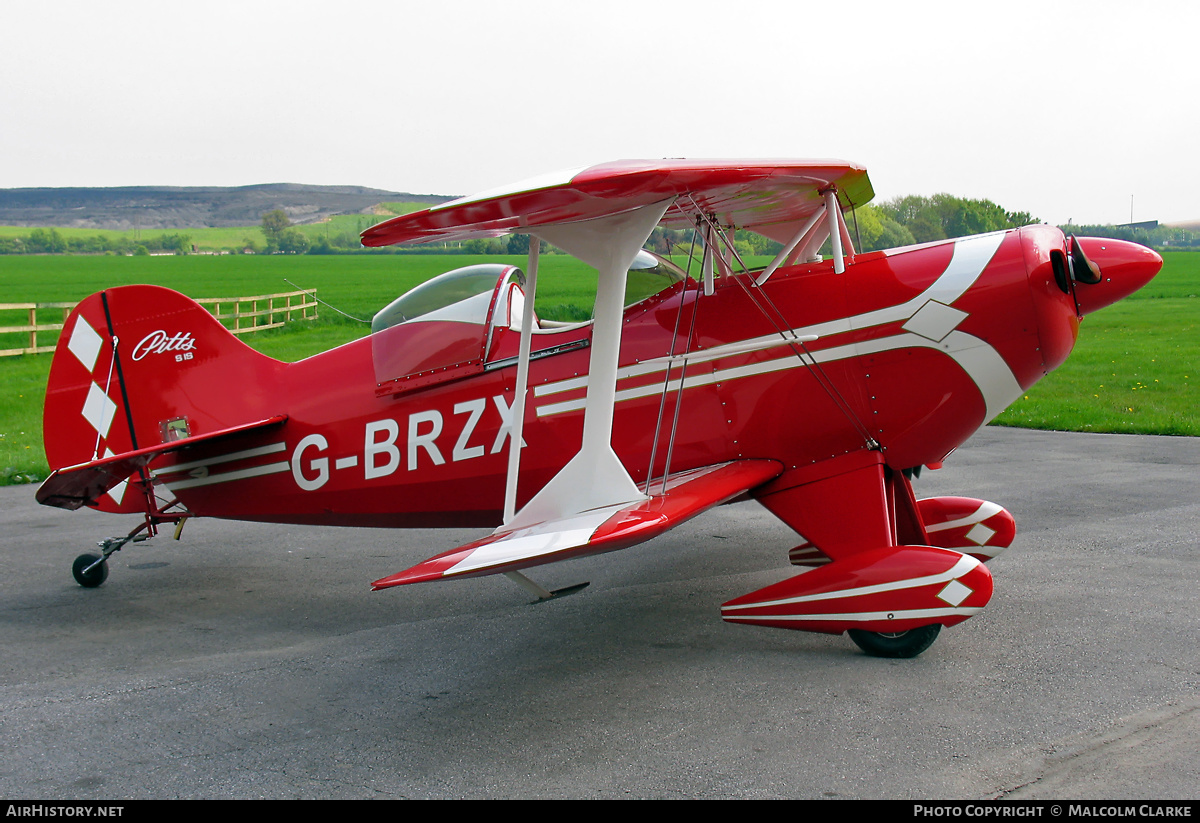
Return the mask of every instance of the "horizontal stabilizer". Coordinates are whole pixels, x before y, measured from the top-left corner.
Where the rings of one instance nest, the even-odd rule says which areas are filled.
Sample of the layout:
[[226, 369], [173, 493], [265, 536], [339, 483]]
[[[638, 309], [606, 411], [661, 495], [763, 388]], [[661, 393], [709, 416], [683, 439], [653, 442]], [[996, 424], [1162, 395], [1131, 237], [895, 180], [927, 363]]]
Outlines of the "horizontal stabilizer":
[[372, 585], [375, 590], [408, 584], [455, 577], [473, 577], [517, 570], [573, 557], [621, 549], [646, 541], [682, 523], [707, 509], [731, 499], [776, 477], [782, 470], [781, 464], [772, 460], [747, 459], [720, 464], [671, 475], [662, 490], [645, 500], [595, 509], [491, 535], [429, 559], [403, 572], [375, 581]]
[[159, 456], [223, 438], [282, 424], [287, 420], [287, 415], [277, 415], [265, 419], [115, 455], [56, 470], [43, 482], [36, 495], [38, 503], [72, 510], [96, 503], [101, 496], [127, 479]]

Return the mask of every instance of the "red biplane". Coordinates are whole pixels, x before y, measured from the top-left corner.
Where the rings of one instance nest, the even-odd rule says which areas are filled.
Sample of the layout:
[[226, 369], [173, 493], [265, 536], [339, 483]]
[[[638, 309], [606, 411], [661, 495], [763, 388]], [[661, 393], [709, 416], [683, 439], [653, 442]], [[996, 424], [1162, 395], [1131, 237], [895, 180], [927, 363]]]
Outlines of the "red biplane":
[[[909, 477], [945, 457], [1070, 354], [1083, 316], [1140, 288], [1158, 272], [1162, 258], [1142, 246], [1110, 239], [1072, 238], [1043, 225], [879, 252], [857, 253], [844, 215], [874, 195], [864, 168], [839, 161], [662, 161], [608, 163], [470, 197], [381, 223], [362, 234], [365, 246], [529, 234], [527, 270], [487, 263], [447, 272], [413, 289], [375, 315], [370, 336], [296, 363], [278, 362], [243, 345], [200, 306], [176, 292], [148, 285], [112, 288], [87, 298], [69, 317], [54, 357], [45, 406], [46, 453], [56, 470], [37, 493], [42, 504], [142, 514], [139, 527], [75, 561], [74, 576], [85, 587], [103, 583], [110, 553], [192, 516], [309, 524], [404, 527], [481, 526], [494, 532], [375, 582], [374, 588], [503, 573], [544, 599], [555, 596], [521, 573], [528, 567], [643, 542], [716, 505], [748, 494], [801, 535], [791, 563], [812, 568], [722, 605], [725, 621], [849, 635], [869, 654], [912, 657], [927, 648], [939, 631], [981, 611], [993, 591], [986, 562], [1014, 540], [1014, 518], [995, 503], [963, 497], [915, 498]], [[599, 272], [593, 322], [567, 323], [540, 320], [534, 309], [541, 241], [577, 257]], [[642, 249], [657, 225], [695, 229], [696, 262], [689, 273]], [[770, 265], [753, 271], [743, 265], [732, 239], [744, 229], [784, 244]], [[627, 301], [627, 285], [636, 281], [641, 299]]]

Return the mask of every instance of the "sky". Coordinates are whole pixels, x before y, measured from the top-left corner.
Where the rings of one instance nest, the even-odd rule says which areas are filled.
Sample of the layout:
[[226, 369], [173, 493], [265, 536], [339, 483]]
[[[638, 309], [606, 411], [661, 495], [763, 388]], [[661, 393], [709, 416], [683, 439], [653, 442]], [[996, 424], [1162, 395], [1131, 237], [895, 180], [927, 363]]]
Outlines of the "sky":
[[1200, 221], [1200, 71], [1193, 56], [1200, 33], [1200, 4], [1189, 2], [959, 2], [620, 0], [587, 3], [558, 0], [341, 2], [72, 0], [0, 0], [0, 188], [127, 185], [232, 186], [277, 182], [359, 185], [404, 192], [464, 195], [553, 171], [626, 158], [840, 158], [867, 167], [879, 201], [910, 194], [984, 198], [1055, 224]]

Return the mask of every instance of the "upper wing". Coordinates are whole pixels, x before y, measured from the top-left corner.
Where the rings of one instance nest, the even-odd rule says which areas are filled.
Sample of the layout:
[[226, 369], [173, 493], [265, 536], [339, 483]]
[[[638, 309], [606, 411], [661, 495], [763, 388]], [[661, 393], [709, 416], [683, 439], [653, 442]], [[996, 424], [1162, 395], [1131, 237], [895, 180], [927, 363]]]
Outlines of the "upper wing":
[[287, 420], [286, 414], [149, 447], [123, 453], [56, 470], [45, 480], [36, 493], [38, 503], [74, 510], [94, 503], [106, 492], [122, 483], [135, 472], [145, 467], [158, 456], [222, 438], [282, 424]]
[[666, 531], [711, 507], [726, 501], [777, 476], [784, 467], [774, 460], [746, 459], [706, 467], [669, 476], [662, 492], [640, 501], [595, 509], [494, 534], [431, 558], [406, 570], [374, 582], [374, 590], [407, 584], [447, 578], [480, 576], [517, 570], [582, 555], [606, 552], [638, 544]]
[[844, 207], [863, 205], [874, 196], [865, 168], [838, 160], [625, 160], [555, 174], [467, 197], [380, 223], [362, 233], [362, 243], [367, 246], [497, 236], [512, 232], [603, 217], [676, 198], [663, 217], [663, 223], [691, 226], [697, 213], [713, 214], [721, 225], [746, 228], [805, 220], [822, 206], [822, 191], [836, 189]]
[[[662, 161], [620, 161], [526, 182], [510, 188], [488, 192], [387, 221], [362, 233], [364, 246], [501, 235], [513, 231], [527, 232], [596, 268], [599, 275], [581, 450], [518, 511], [510, 515], [520, 451], [510, 452], [505, 526], [492, 536], [430, 559], [407, 571], [376, 582], [376, 588], [447, 577], [511, 571], [575, 555], [607, 551], [645, 541], [704, 510], [775, 476], [782, 468], [774, 461], [739, 460], [696, 470], [672, 479], [661, 494], [649, 498], [634, 482], [610, 446], [626, 278], [632, 261], [658, 223], [690, 225], [701, 216], [706, 222], [706, 238], [716, 226], [750, 227], [795, 224], [790, 249], [822, 225], [826, 232], [846, 234], [840, 211], [866, 202], [874, 195], [863, 168], [840, 161]], [[517, 403], [523, 402], [529, 361], [527, 323], [517, 368]], [[528, 303], [535, 301], [537, 243], [531, 246]], [[514, 411], [517, 424], [511, 443], [519, 443], [523, 411]], [[834, 244], [835, 271], [841, 262], [840, 246]]]

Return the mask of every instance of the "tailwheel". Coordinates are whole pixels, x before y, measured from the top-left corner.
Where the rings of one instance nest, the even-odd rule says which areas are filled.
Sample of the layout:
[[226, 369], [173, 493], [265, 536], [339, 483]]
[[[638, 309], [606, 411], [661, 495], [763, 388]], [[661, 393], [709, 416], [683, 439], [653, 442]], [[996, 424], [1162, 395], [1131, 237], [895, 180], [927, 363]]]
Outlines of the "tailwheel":
[[[107, 561], [110, 556], [130, 543], [139, 543], [150, 539], [157, 534], [158, 526], [166, 521], [175, 523], [174, 539], [179, 540], [184, 524], [191, 515], [184, 513], [169, 513], [157, 508], [153, 515], [147, 514], [145, 521], [124, 536], [109, 538], [98, 542], [97, 546], [101, 549], [101, 554], [86, 553], [77, 557], [72, 566], [73, 577], [80, 586], [87, 588], [99, 587], [107, 579], [109, 571]], [[172, 502], [167, 508], [176, 504]]]
[[98, 587], [107, 579], [109, 571], [106, 557], [97, 554], [85, 553], [76, 558], [72, 567], [72, 573], [74, 578], [79, 585], [86, 588]]
[[853, 629], [848, 630], [849, 637], [866, 653], [873, 656], [891, 658], [914, 658], [929, 648], [936, 639], [941, 629], [941, 624], [932, 624], [901, 632], [884, 633]]

